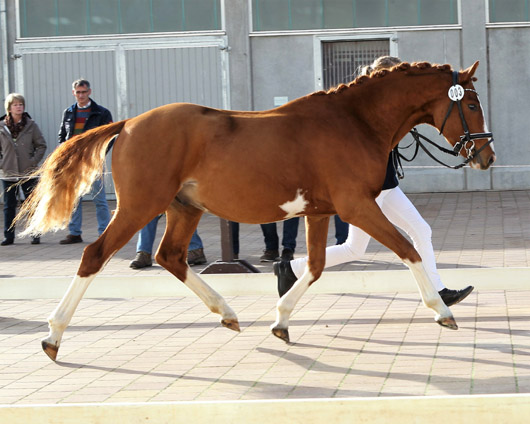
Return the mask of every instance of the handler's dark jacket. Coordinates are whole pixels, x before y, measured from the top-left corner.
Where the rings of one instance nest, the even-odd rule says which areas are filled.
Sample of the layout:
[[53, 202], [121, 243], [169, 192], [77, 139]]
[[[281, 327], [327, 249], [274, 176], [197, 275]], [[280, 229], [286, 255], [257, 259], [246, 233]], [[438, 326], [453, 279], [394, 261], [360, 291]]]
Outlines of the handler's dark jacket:
[[396, 169], [396, 156], [398, 153], [396, 148], [390, 153], [389, 158], [387, 163], [387, 167], [385, 179], [382, 190], [386, 190], [391, 189], [397, 187], [399, 183], [398, 181]]
[[[109, 110], [99, 105], [91, 99], [91, 112], [85, 123], [83, 132], [104, 125], [108, 124], [113, 122], [111, 114]], [[71, 138], [73, 135], [75, 124], [77, 108], [77, 102], [64, 111], [59, 133], [58, 134], [58, 142], [61, 143]]]

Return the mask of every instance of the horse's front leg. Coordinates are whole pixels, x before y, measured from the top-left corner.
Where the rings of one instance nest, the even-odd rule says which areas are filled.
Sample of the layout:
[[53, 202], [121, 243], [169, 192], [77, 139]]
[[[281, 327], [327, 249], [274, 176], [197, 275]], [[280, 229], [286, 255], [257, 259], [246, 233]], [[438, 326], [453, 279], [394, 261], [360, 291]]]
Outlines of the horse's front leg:
[[296, 304], [312, 283], [320, 277], [325, 265], [325, 254], [329, 217], [319, 218], [307, 216], [305, 220], [306, 226], [306, 238], [308, 254], [308, 261], [303, 275], [297, 280], [293, 286], [277, 303], [277, 319], [275, 323], [270, 326], [273, 334], [286, 342], [290, 341], [288, 332], [289, 318]]
[[409, 267], [418, 285], [422, 299], [424, 305], [432, 310], [436, 312], [435, 321], [442, 326], [456, 330], [459, 329], [453, 316], [449, 309], [442, 300], [439, 294], [436, 290], [425, 269], [421, 260], [418, 262], [413, 262], [402, 258], [403, 262]]
[[357, 226], [397, 254], [403, 262], [411, 271], [417, 283], [424, 305], [435, 312], [435, 321], [442, 326], [457, 330], [458, 328], [451, 312], [442, 300], [433, 283], [425, 270], [420, 256], [411, 243], [388, 221], [375, 201], [370, 199], [365, 199], [356, 209], [356, 215], [349, 215], [347, 211], [339, 211], [342, 218]]

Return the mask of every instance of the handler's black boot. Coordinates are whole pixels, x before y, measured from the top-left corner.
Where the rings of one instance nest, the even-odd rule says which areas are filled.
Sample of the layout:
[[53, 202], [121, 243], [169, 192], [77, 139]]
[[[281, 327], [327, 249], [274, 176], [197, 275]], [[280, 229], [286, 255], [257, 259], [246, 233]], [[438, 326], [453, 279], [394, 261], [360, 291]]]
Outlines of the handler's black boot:
[[474, 288], [473, 286], [469, 286], [465, 288], [460, 290], [454, 290], [446, 288], [438, 292], [444, 302], [448, 307], [458, 303], [465, 299], [473, 290]]
[[290, 262], [284, 261], [280, 262], [275, 262], [273, 265], [273, 269], [274, 273], [277, 277], [278, 281], [278, 293], [281, 298], [294, 284], [298, 280], [292, 269]]

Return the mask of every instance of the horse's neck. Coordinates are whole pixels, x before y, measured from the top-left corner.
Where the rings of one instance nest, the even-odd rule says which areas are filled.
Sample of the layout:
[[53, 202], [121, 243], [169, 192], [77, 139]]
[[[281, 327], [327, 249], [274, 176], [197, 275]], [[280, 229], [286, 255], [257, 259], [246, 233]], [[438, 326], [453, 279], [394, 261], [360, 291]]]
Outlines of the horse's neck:
[[401, 75], [388, 75], [377, 81], [370, 81], [366, 83], [366, 87], [359, 87], [358, 93], [354, 86], [349, 89], [345, 97], [350, 97], [349, 102], [357, 115], [374, 129], [374, 133], [384, 140], [391, 140], [390, 149], [396, 146], [403, 137], [415, 126], [423, 123], [434, 124], [431, 112], [433, 102], [438, 99], [445, 88], [440, 84], [441, 78], [435, 74], [429, 75], [418, 74], [409, 76]]

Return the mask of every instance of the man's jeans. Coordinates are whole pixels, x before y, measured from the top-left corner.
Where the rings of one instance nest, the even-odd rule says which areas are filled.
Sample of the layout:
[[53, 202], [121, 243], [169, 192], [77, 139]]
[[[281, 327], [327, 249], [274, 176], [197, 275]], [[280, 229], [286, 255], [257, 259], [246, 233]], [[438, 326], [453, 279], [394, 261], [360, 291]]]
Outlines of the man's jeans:
[[[283, 221], [283, 227], [282, 246], [294, 251], [296, 246], [296, 240], [298, 232], [299, 218], [297, 217]], [[261, 224], [261, 228], [264, 236], [265, 246], [266, 250], [279, 250], [279, 238], [277, 232], [277, 227], [276, 223], [269, 223], [267, 224]]]
[[[110, 214], [105, 194], [103, 178], [95, 180], [91, 188], [90, 193], [93, 197], [93, 201], [96, 207], [96, 216], [98, 224], [98, 234], [101, 235], [110, 221]], [[69, 230], [70, 234], [78, 236], [82, 233], [81, 227], [82, 225], [82, 206], [80, 201], [73, 214], [69, 224]]]
[[[138, 252], [142, 251], [152, 255], [153, 245], [155, 240], [156, 234], [157, 225], [159, 220], [162, 215], [158, 215], [145, 226], [139, 233], [136, 251]], [[192, 236], [190, 243], [188, 247], [188, 251], [203, 248], [203, 244], [201, 239], [196, 229]]]

